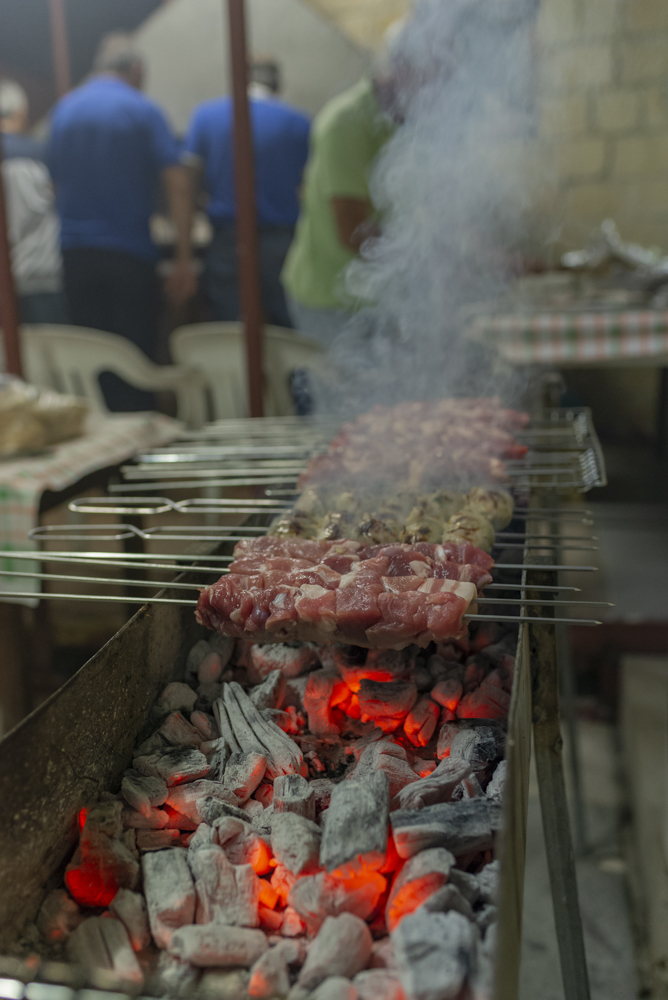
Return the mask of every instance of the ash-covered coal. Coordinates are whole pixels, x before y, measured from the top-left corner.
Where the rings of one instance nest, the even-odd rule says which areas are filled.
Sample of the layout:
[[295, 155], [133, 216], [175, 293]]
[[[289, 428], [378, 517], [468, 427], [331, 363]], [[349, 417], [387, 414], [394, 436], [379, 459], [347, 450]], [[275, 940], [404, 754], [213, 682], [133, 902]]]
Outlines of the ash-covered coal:
[[[66, 870], [65, 887], [47, 895], [37, 924], [52, 954], [62, 950], [98, 969], [123, 987], [165, 989], [179, 968], [192, 988], [202, 976], [246, 974], [240, 980], [250, 996], [287, 995], [306, 998], [344, 988], [352, 995], [415, 999], [433, 970], [430, 962], [417, 956], [413, 929], [429, 922], [428, 940], [445, 948], [492, 949], [498, 869], [493, 860], [505, 775], [503, 722], [459, 717], [455, 701], [443, 704], [444, 677], [460, 676], [462, 689], [475, 694], [512, 649], [516, 638], [511, 628], [472, 626], [463, 640], [393, 653], [339, 646], [307, 647], [308, 656], [300, 659], [298, 647], [266, 649], [237, 640], [216, 682], [221, 694], [204, 722], [197, 704], [211, 674], [197, 668], [209, 658], [200, 640], [191, 653], [186, 683], [169, 684], [151, 713], [153, 732], [145, 733], [117, 793], [80, 814], [81, 840]], [[296, 730], [291, 736], [270, 723], [263, 713], [282, 711], [290, 698]], [[453, 981], [475, 966], [454, 959], [447, 966]], [[432, 730], [416, 729], [416, 707], [427, 704], [419, 718], [436, 720]], [[193, 745], [196, 722], [213, 738]], [[296, 662], [301, 665], [306, 684], [294, 687]], [[513, 665], [505, 663], [505, 683], [509, 692]], [[333, 723], [325, 734], [317, 726], [323, 716]]]

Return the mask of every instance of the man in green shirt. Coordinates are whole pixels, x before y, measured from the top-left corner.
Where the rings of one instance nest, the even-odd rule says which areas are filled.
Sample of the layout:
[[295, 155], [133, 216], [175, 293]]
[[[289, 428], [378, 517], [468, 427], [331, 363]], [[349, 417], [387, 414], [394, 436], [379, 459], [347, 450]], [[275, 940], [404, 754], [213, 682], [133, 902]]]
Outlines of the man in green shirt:
[[376, 156], [392, 134], [395, 126], [381, 108], [378, 98], [381, 89], [372, 79], [364, 78], [357, 84], [327, 104], [315, 119], [311, 131], [309, 159], [304, 176], [301, 213], [282, 275], [290, 313], [297, 330], [320, 340], [328, 347], [347, 322], [354, 309], [354, 301], [345, 290], [344, 271], [359, 251], [361, 245], [374, 231], [373, 209], [369, 193], [369, 179]]

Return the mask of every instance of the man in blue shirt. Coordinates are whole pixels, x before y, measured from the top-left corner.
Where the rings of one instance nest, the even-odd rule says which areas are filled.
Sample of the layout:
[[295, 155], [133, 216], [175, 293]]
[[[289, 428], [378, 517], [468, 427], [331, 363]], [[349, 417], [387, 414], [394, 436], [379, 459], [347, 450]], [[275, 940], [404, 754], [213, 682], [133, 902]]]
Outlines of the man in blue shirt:
[[[158, 317], [157, 252], [149, 233], [149, 219], [155, 208], [160, 180], [164, 183], [171, 213], [177, 232], [175, 265], [164, 289], [174, 302], [183, 302], [195, 292], [196, 281], [192, 265], [191, 232], [192, 209], [189, 177], [179, 162], [181, 152], [160, 108], [140, 93], [143, 71], [141, 59], [127, 36], [113, 35], [104, 40], [94, 63], [95, 75], [59, 101], [52, 116], [48, 161], [56, 188], [57, 207], [60, 212], [65, 288], [73, 323], [124, 335], [150, 356], [154, 350]], [[114, 399], [107, 398], [113, 409], [135, 409], [126, 390]]]
[[[292, 240], [299, 211], [299, 190], [307, 158], [310, 121], [305, 114], [282, 101], [276, 96], [280, 88], [279, 71], [275, 63], [266, 61], [253, 64], [249, 92], [255, 156], [256, 192], [260, 247], [260, 265], [263, 306], [267, 321], [280, 326], [291, 326], [280, 277], [283, 264]], [[236, 209], [233, 146], [233, 114], [231, 97], [227, 96], [200, 104], [193, 112], [184, 145], [184, 162], [202, 175], [209, 198], [207, 211], [214, 228], [214, 237], [207, 254], [205, 285], [215, 320], [235, 320], [240, 318], [236, 245]]]

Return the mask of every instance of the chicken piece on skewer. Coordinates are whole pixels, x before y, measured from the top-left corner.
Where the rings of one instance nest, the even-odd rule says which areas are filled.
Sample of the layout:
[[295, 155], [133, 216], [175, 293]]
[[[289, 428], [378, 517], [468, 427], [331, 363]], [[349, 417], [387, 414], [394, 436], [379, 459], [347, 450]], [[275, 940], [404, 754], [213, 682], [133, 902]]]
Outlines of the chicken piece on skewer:
[[266, 534], [270, 536], [280, 538], [313, 538], [317, 532], [320, 520], [302, 512], [295, 511], [281, 515], [273, 521]]
[[514, 508], [514, 499], [508, 491], [495, 488], [474, 487], [469, 493], [466, 499], [466, 509], [486, 516], [497, 531], [506, 528], [512, 519]]
[[372, 516], [368, 516], [356, 525], [354, 539], [367, 544], [389, 544], [400, 540], [402, 532], [402, 524], [397, 521]]
[[442, 538], [442, 542], [455, 541], [467, 541], [486, 552], [490, 552], [495, 542], [495, 533], [493, 525], [485, 515], [465, 508], [458, 513], [452, 516], [446, 523]]
[[465, 499], [464, 494], [456, 491], [445, 490], [416, 497], [417, 501], [408, 515], [402, 537], [402, 541], [409, 543], [428, 542], [436, 542], [440, 541], [445, 521], [464, 506]]
[[315, 532], [311, 537], [318, 541], [335, 541], [341, 539], [353, 537], [354, 531], [355, 515], [352, 513], [344, 513], [328, 512], [323, 519], [319, 523]]

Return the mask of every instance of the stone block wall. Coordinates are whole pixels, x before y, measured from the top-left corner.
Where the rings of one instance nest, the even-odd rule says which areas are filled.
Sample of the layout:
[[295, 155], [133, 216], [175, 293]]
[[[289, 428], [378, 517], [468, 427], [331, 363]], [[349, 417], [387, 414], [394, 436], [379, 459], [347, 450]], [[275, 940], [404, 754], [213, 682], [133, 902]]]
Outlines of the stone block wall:
[[[543, 0], [536, 27], [536, 54], [539, 83], [538, 134], [524, 146], [534, 170], [546, 168], [533, 189], [543, 191], [535, 206], [536, 218], [559, 234], [553, 253], [579, 244], [606, 216], [615, 218], [625, 238], [668, 247], [668, 0]], [[309, 0], [359, 44], [374, 49], [387, 26], [407, 11], [411, 0]]]

